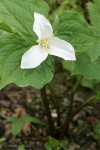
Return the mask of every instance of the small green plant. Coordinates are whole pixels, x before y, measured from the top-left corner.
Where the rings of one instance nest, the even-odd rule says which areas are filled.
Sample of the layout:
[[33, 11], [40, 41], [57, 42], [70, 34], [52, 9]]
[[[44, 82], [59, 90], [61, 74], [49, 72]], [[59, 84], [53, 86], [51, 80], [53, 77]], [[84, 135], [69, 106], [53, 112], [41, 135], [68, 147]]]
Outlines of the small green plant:
[[100, 140], [100, 123], [96, 124], [93, 128], [93, 138], [96, 140]]
[[49, 138], [47, 142], [46, 142], [44, 146], [46, 150], [67, 150], [68, 145], [68, 141], [66, 140], [58, 140], [50, 136], [49, 137]]
[[20, 145], [18, 148], [18, 150], [25, 150], [25, 149], [24, 145]]
[[25, 116], [20, 118], [8, 117], [6, 120], [6, 122], [11, 122], [12, 124], [12, 133], [14, 137], [20, 133], [22, 129], [24, 124], [27, 122], [31, 122], [36, 124], [40, 124], [43, 125], [44, 123], [40, 120], [34, 117], [27, 115]]
[[99, 150], [100, 148], [100, 123], [98, 123], [94, 125], [93, 130], [93, 138], [96, 140], [97, 144], [97, 149]]
[[6, 138], [0, 138], [0, 149], [2, 149], [3, 144], [6, 140]]

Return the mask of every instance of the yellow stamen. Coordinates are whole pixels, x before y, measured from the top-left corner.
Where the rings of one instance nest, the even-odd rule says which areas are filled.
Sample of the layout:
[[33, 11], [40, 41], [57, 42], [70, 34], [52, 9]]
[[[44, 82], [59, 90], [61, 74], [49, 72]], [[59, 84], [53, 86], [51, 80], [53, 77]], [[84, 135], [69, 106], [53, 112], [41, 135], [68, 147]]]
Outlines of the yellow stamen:
[[41, 44], [42, 47], [46, 47], [47, 49], [48, 45], [48, 39], [44, 38], [46, 39], [41, 40], [40, 44]]

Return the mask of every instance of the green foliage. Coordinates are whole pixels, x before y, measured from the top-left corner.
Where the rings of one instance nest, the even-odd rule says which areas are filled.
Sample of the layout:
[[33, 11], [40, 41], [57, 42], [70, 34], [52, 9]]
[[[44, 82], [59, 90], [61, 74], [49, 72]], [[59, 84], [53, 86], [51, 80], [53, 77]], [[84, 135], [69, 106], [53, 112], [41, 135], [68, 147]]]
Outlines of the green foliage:
[[63, 150], [67, 150], [68, 145], [68, 141], [66, 140], [60, 140], [60, 141], [50, 136], [48, 140], [45, 144], [44, 146], [46, 150], [61, 150], [62, 149]]
[[4, 143], [6, 140], [6, 138], [0, 138], [0, 150], [4, 149], [2, 148]]
[[48, 5], [41, 0], [35, 1], [37, 0], [24, 0], [26, 1], [20, 0], [16, 0], [18, 1], [12, 0], [0, 0], [0, 22], [4, 23], [10, 27], [13, 32], [17, 33], [23, 37], [30, 42], [29, 38], [30, 40], [31, 38], [31, 42], [33, 37], [33, 40], [35, 35], [33, 34], [32, 25], [33, 27], [33, 22], [34, 12], [38, 12], [43, 14], [47, 16], [48, 12]]
[[25, 150], [24, 145], [20, 145], [18, 149], [19, 150]]
[[79, 0], [44, 0], [49, 4], [50, 8], [50, 14], [49, 14], [51, 17], [55, 15], [56, 15], [57, 12], [61, 12], [65, 10], [78, 11], [76, 12], [82, 13], [82, 9], [81, 4], [82, 2]]
[[20, 133], [22, 129], [24, 124], [27, 122], [31, 122], [36, 124], [40, 124], [43, 125], [44, 123], [40, 120], [34, 117], [27, 115], [25, 116], [21, 117], [23, 118], [18, 118], [8, 117], [6, 120], [6, 122], [11, 122], [12, 124], [12, 133], [14, 137]]
[[53, 61], [50, 56], [42, 65], [35, 69], [22, 70], [20, 67], [22, 54], [23, 55], [32, 45], [36, 44], [36, 36], [32, 28], [34, 20], [34, 12], [38, 12], [43, 14], [47, 16], [48, 12], [48, 5], [41, 0], [36, 1], [34, 0], [25, 1], [21, 0], [16, 0], [18, 1], [12, 0], [1, 0], [0, 3], [0, 28], [8, 32], [14, 32], [14, 34], [8, 34], [0, 36], [0, 54], [1, 52], [0, 59], [0, 88], [2, 88], [8, 84], [11, 83], [15, 83], [21, 87], [30, 85], [38, 89], [38, 88], [42, 88], [46, 83], [50, 82], [53, 76], [53, 70], [54, 66], [53, 65]]
[[[72, 35], [71, 39], [67, 39], [72, 42], [72, 43], [76, 49], [76, 52], [79, 48], [79, 52], [84, 52], [82, 53], [78, 53], [77, 56], [77, 61], [75, 62], [69, 62], [63, 61], [63, 65], [64, 69], [66, 69], [70, 71], [72, 75], [82, 75], [84, 78], [81, 83], [82, 83], [82, 85], [92, 88], [95, 88], [95, 85], [100, 82], [100, 36], [99, 32], [97, 33], [96, 31], [100, 30], [100, 24], [97, 22], [100, 22], [100, 18], [99, 14], [100, 9], [99, 7], [100, 1], [96, 0], [94, 1], [96, 2], [92, 3], [89, 2], [87, 6], [90, 15], [90, 19], [91, 21], [94, 26], [90, 27], [92, 26], [87, 25], [87, 23], [82, 21], [84, 19], [80, 18], [80, 22], [78, 17], [77, 21], [82, 23], [82, 26], [76, 25], [74, 23], [74, 27], [71, 26], [73, 26], [73, 22], [70, 26], [71, 30], [76, 29], [75, 35], [72, 34]], [[79, 27], [79, 31], [78, 28], [78, 26]], [[69, 32], [69, 27], [68, 30]], [[70, 37], [69, 35], [68, 38]], [[76, 42], [78, 41], [79, 43]], [[74, 16], [73, 18], [75, 18]], [[75, 39], [75, 43], [74, 41]], [[78, 47], [77, 45], [78, 43]]]
[[100, 140], [100, 123], [96, 124], [93, 128], [93, 134], [94, 132], [93, 137], [95, 140]]
[[[50, 57], [46, 60], [38, 67], [34, 69], [21, 69], [20, 67], [22, 55], [28, 50], [31, 46], [36, 44], [36, 36], [32, 28], [34, 20], [33, 16], [34, 12], [38, 12], [47, 16], [48, 14], [48, 5], [42, 0], [34, 1], [36, 0], [16, 0], [18, 1], [12, 0], [0, 0], [0, 29], [9, 32], [0, 36], [0, 89], [1, 89], [10, 83], [15, 83], [19, 86], [24, 87], [30, 85], [38, 89], [43, 87], [44, 85], [52, 80], [54, 73], [54, 66], [52, 58]], [[69, 69], [73, 75], [81, 75], [90, 80], [95, 80], [100, 81], [100, 64], [100, 59], [99, 61], [100, 53], [99, 49], [100, 45], [100, 38], [93, 29], [84, 19], [84, 18], [77, 13], [73, 12], [64, 12], [62, 13], [58, 13], [53, 23], [54, 32], [55, 36], [59, 37], [71, 43], [74, 47], [76, 52], [77, 60], [76, 62], [64, 62], [64, 68]], [[88, 3], [89, 9], [91, 15], [91, 6], [94, 7], [98, 1], [95, 1], [95, 4]], [[99, 14], [97, 12], [96, 16]]]
[[2, 88], [8, 84], [11, 83], [15, 83], [21, 87], [30, 85], [36, 88], [40, 88], [50, 81], [52, 79], [53, 75], [53, 65], [51, 57], [50, 57], [38, 67], [34, 69], [30, 69], [24, 70], [20, 68], [21, 60], [22, 55], [24, 54], [26, 50], [27, 50], [30, 48], [30, 44], [17, 35], [11, 34], [9, 35], [4, 35], [0, 37], [0, 73], [0, 88]]
[[[12, 31], [19, 34], [19, 35], [27, 37], [27, 41], [28, 40], [30, 36], [31, 38], [30, 37], [31, 41], [32, 41], [31, 37], [32, 38], [34, 39], [34, 35], [35, 36], [32, 29], [34, 18], [34, 12], [38, 12], [44, 14], [46, 17], [48, 13], [48, 5], [41, 0], [36, 1], [34, 0], [28, 0], [30, 1], [26, 0], [25, 1], [21, 0], [16, 0], [18, 1], [12, 0], [1, 0], [0, 3], [0, 22], [3, 23], [4, 23], [10, 27]], [[30, 40], [29, 41], [30, 43]]]
[[83, 52], [89, 49], [94, 43], [98, 43], [99, 39], [92, 30], [91, 28], [83, 18], [82, 16], [74, 12], [65, 12], [58, 14], [59, 20], [58, 27], [56, 31], [55, 30], [55, 35], [65, 40], [70, 42], [74, 47], [77, 53], [78, 52]]
[[100, 35], [100, 0], [94, 0], [94, 3], [90, 2], [87, 4], [87, 6], [89, 13], [90, 19], [92, 24], [95, 28], [97, 32], [99, 32]]
[[6, 141], [6, 138], [0, 138], [0, 144], [1, 144]]

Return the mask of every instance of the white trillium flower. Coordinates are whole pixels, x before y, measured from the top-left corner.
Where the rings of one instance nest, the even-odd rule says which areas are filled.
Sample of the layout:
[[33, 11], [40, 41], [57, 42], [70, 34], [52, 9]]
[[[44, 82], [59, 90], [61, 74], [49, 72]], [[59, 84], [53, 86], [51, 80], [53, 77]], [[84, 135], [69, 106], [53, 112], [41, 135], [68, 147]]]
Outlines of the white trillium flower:
[[35, 45], [33, 46], [27, 51], [23, 54], [21, 62], [21, 68], [23, 69], [27, 69], [34, 68], [40, 65], [48, 56], [49, 55], [54, 55], [62, 58], [66, 60], [71, 60], [75, 61], [76, 60], [75, 53], [73, 46], [69, 43], [64, 40], [62, 40], [58, 38], [53, 35], [53, 29], [50, 23], [43, 15], [36, 13], [34, 13], [34, 18], [35, 20], [33, 25], [33, 29], [37, 36], [38, 36], [38, 40], [37, 41], [38, 45]]

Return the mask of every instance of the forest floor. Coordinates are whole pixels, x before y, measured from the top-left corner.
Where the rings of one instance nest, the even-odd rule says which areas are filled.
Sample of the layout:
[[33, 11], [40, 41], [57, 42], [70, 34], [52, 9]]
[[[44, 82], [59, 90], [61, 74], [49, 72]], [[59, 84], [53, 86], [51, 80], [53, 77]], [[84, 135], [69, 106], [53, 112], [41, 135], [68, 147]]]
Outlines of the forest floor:
[[[40, 91], [33, 88], [32, 87], [22, 88], [17, 87], [15, 84], [10, 84], [1, 91], [0, 96], [0, 138], [2, 137], [6, 137], [7, 139], [4, 143], [2, 149], [0, 150], [17, 150], [17, 147], [22, 144], [25, 144], [25, 148], [28, 150], [44, 150], [44, 144], [47, 140], [49, 135], [48, 129], [48, 125], [43, 126], [37, 125], [30, 123], [25, 123], [25, 124], [21, 133], [15, 138], [13, 138], [11, 129], [12, 125], [10, 123], [6, 123], [5, 120], [7, 116], [20, 118], [28, 113], [28, 114], [41, 119], [42, 121], [47, 122], [47, 119], [45, 115], [44, 109], [41, 98]], [[99, 146], [97, 141], [93, 139], [93, 127], [96, 123], [100, 122], [100, 104], [96, 101], [95, 101], [86, 107], [74, 118], [72, 124], [71, 122], [70, 128], [68, 140], [69, 140], [69, 146], [67, 150], [99, 150]], [[68, 95], [70, 91], [71, 87], [74, 84], [75, 80], [74, 78], [70, 80], [69, 76], [66, 76], [66, 73], [60, 74], [59, 72], [59, 74], [55, 76], [54, 80], [52, 82], [52, 86], [56, 96], [57, 100], [61, 107], [60, 109], [61, 113], [61, 118], [62, 124], [63, 124], [66, 118], [68, 108], [69, 104]], [[76, 108], [82, 102], [93, 94], [92, 90], [80, 86], [74, 98], [74, 108]], [[55, 108], [51, 105], [50, 105], [53, 118], [56, 123], [56, 118], [57, 116]], [[52, 103], [52, 100], [49, 88], [47, 87], [47, 93], [50, 104]], [[72, 85], [69, 85], [70, 81], [71, 80], [72, 80]]]

